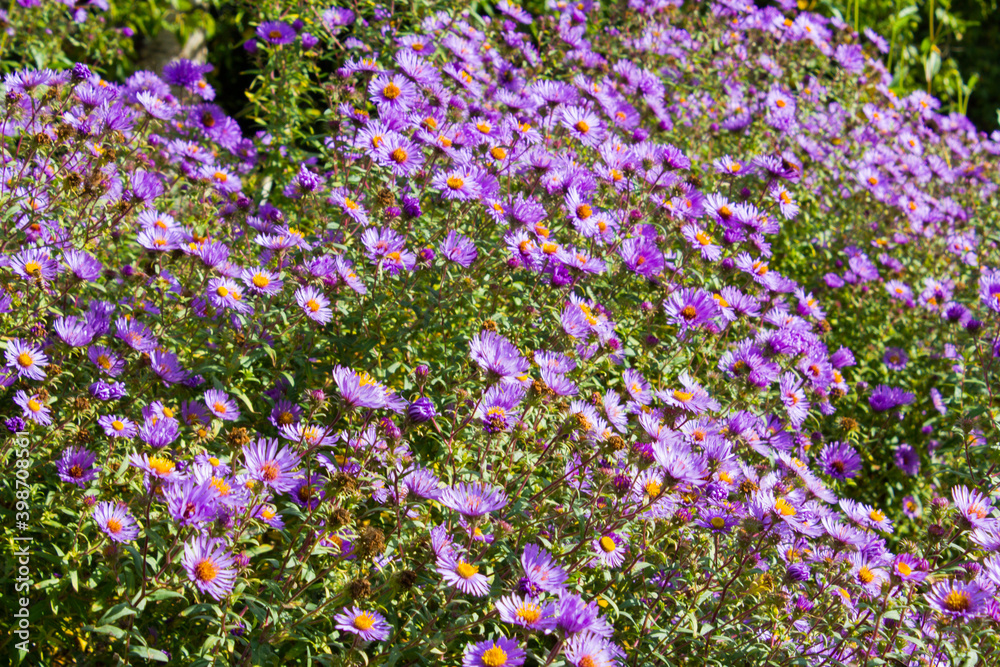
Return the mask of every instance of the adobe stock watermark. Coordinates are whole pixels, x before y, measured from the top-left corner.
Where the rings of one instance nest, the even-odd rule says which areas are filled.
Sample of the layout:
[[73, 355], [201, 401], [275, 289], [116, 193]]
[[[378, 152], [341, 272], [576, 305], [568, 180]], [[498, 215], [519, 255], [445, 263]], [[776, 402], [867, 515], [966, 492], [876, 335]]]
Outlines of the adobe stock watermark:
[[32, 582], [30, 574], [30, 548], [33, 538], [25, 534], [29, 529], [30, 514], [29, 509], [30, 490], [27, 482], [28, 478], [29, 459], [28, 438], [21, 437], [14, 440], [14, 472], [16, 505], [15, 520], [18, 534], [14, 538], [18, 548], [13, 552], [16, 562], [15, 595], [17, 602], [13, 625], [14, 631], [20, 641], [15, 644], [15, 648], [26, 653], [29, 651], [30, 630], [29, 613], [30, 598], [28, 595]]

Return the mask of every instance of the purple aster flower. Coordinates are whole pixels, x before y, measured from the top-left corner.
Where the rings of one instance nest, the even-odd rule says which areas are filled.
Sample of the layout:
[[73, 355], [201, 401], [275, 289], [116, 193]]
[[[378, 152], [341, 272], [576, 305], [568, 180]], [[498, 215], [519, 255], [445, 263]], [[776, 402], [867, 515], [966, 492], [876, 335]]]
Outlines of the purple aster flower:
[[275, 493], [283, 493], [293, 489], [298, 482], [298, 476], [293, 472], [299, 461], [299, 456], [288, 448], [279, 448], [279, 442], [275, 439], [262, 438], [243, 447], [243, 453], [246, 471], [249, 477], [261, 482]]
[[912, 446], [907, 443], [900, 443], [897, 447], [894, 453], [894, 459], [898, 467], [907, 475], [912, 476], [918, 474], [920, 467], [920, 459], [919, 452]]
[[781, 376], [780, 383], [781, 399], [786, 409], [790, 421], [797, 427], [801, 426], [808, 414], [810, 404], [802, 388], [802, 381], [795, 373], [787, 372]]
[[455, 486], [446, 488], [441, 494], [440, 502], [444, 505], [467, 517], [481, 516], [500, 509], [507, 505], [508, 499], [503, 489], [491, 487], [481, 483], [470, 484], [466, 483], [459, 483]]
[[625, 558], [625, 554], [628, 549], [628, 543], [626, 537], [621, 534], [613, 532], [608, 532], [600, 537], [593, 540], [591, 545], [596, 557], [593, 559], [592, 564], [611, 568], [615, 568], [623, 564]]
[[567, 634], [571, 634], [594, 629], [598, 619], [599, 609], [596, 603], [585, 603], [580, 596], [569, 593], [562, 593], [556, 605], [557, 626]]
[[932, 608], [949, 618], [962, 622], [966, 622], [983, 613], [990, 595], [977, 584], [971, 582], [967, 583], [955, 580], [940, 582], [932, 585], [930, 590], [925, 594], [925, 598]]
[[162, 448], [174, 442], [179, 435], [179, 424], [176, 420], [170, 419], [156, 419], [147, 421], [138, 428], [138, 436], [144, 442], [155, 448]]
[[479, 567], [471, 564], [465, 560], [449, 553], [447, 553], [437, 559], [436, 568], [437, 572], [442, 575], [443, 580], [447, 583], [458, 588], [461, 592], [479, 597], [485, 597], [489, 592], [490, 586], [489, 581], [485, 575], [479, 572]]
[[488, 640], [467, 645], [463, 654], [463, 667], [518, 667], [523, 664], [526, 656], [525, 651], [520, 648], [516, 640], [507, 638], [502, 635], [495, 640]]
[[116, 337], [124, 341], [130, 347], [139, 352], [151, 352], [158, 347], [158, 343], [152, 331], [145, 325], [132, 318], [124, 318], [119, 318], [115, 321], [116, 331]]
[[842, 480], [849, 479], [857, 475], [861, 468], [861, 458], [854, 448], [844, 442], [832, 442], [825, 445], [819, 456], [819, 463], [821, 471], [833, 478]]
[[110, 377], [115, 377], [121, 373], [126, 363], [116, 354], [106, 347], [97, 345], [88, 349], [88, 356], [90, 361], [100, 368], [102, 372], [107, 373]]
[[488, 330], [477, 333], [470, 342], [470, 356], [478, 365], [492, 375], [491, 379], [511, 383], [519, 381], [527, 376], [530, 365], [529, 361], [522, 356], [517, 348], [506, 337]]
[[20, 390], [15, 393], [14, 400], [15, 404], [22, 408], [22, 416], [27, 419], [41, 425], [46, 425], [51, 424], [50, 409], [43, 403], [41, 398], [36, 394], [29, 394], [24, 391]]
[[149, 354], [149, 358], [150, 368], [167, 384], [172, 384], [183, 382], [188, 376], [187, 371], [182, 368], [176, 354], [168, 351], [157, 349]]
[[185, 545], [181, 563], [187, 572], [189, 579], [201, 593], [205, 594], [218, 601], [227, 595], [232, 591], [237, 573], [233, 556], [226, 548], [223, 540], [200, 535]]
[[904, 370], [909, 360], [909, 358], [905, 350], [895, 347], [887, 347], [883, 357], [883, 362], [890, 370], [899, 371]]
[[86, 252], [81, 250], [72, 249], [64, 252], [63, 257], [64, 261], [77, 278], [86, 281], [95, 281], [100, 275], [104, 265]]
[[475, 261], [478, 256], [478, 251], [472, 240], [458, 234], [453, 229], [439, 248], [444, 258], [467, 268]]
[[295, 294], [296, 301], [308, 318], [320, 324], [325, 324], [332, 320], [333, 312], [329, 307], [330, 302], [324, 294], [320, 290], [315, 287], [307, 285], [299, 288]]
[[166, 486], [163, 492], [163, 498], [172, 517], [179, 527], [188, 526], [198, 527], [213, 520], [217, 513], [216, 495], [210, 481], [202, 482], [189, 478]]
[[291, 498], [296, 504], [305, 509], [311, 510], [315, 510], [326, 496], [323, 487], [326, 481], [321, 476], [314, 474], [313, 475], [300, 477], [290, 492]]
[[289, 24], [279, 21], [270, 21], [262, 24], [257, 27], [256, 32], [258, 38], [273, 45], [281, 45], [288, 44], [294, 41], [297, 35], [295, 30]]
[[423, 423], [433, 419], [436, 415], [436, 411], [433, 402], [428, 397], [420, 397], [409, 405], [407, 409], [407, 415], [412, 422], [417, 423]]
[[362, 407], [376, 409], [386, 407], [387, 390], [366, 372], [356, 372], [351, 369], [337, 365], [331, 373], [345, 404], [354, 408]]
[[96, 455], [85, 448], [71, 446], [64, 450], [60, 459], [57, 463], [57, 470], [60, 478], [65, 482], [75, 484], [82, 488], [90, 481], [94, 479], [101, 468], [94, 466]]
[[645, 237], [626, 239], [621, 245], [618, 252], [626, 266], [638, 275], [649, 278], [657, 276], [663, 269], [665, 265], [664, 257], [657, 245]]
[[128, 393], [124, 383], [118, 382], [109, 383], [102, 380], [98, 380], [87, 387], [93, 397], [103, 401], [110, 401], [117, 400], [123, 397]]
[[6, 361], [8, 366], [13, 368], [18, 377], [24, 377], [39, 381], [45, 379], [45, 373], [42, 369], [49, 364], [48, 357], [37, 347], [28, 342], [18, 338], [14, 338], [8, 341], [5, 352]]
[[53, 326], [54, 330], [64, 342], [73, 347], [81, 347], [89, 344], [93, 338], [93, 332], [90, 328], [88, 322], [84, 319], [73, 316], [66, 316], [58, 318], [54, 321]]
[[558, 593], [564, 590], [568, 574], [560, 567], [554, 563], [551, 555], [539, 546], [528, 543], [524, 548], [520, 561], [526, 575], [519, 583], [519, 591], [534, 598], [539, 596], [543, 592]]
[[27, 280], [36, 278], [50, 280], [56, 277], [60, 270], [59, 263], [52, 259], [48, 252], [39, 248], [31, 248], [16, 255], [10, 259], [10, 268], [18, 275]]
[[555, 605], [551, 603], [543, 603], [534, 601], [531, 597], [524, 597], [512, 594], [499, 599], [495, 604], [501, 620], [506, 623], [545, 633], [551, 632], [555, 627], [556, 622], [554, 617]]
[[596, 147], [602, 142], [605, 136], [605, 130], [598, 116], [594, 113], [584, 108], [578, 107], [564, 107], [560, 121], [561, 125], [569, 130], [570, 137], [585, 146]]
[[886, 411], [902, 405], [906, 405], [912, 402], [915, 398], [913, 394], [905, 391], [900, 388], [883, 385], [878, 385], [869, 398], [869, 403], [874, 410], [879, 411]]
[[514, 410], [521, 402], [525, 394], [523, 386], [512, 384], [498, 384], [487, 389], [475, 410], [474, 417], [482, 420], [486, 432], [491, 434], [509, 431], [512, 426], [520, 419], [520, 414]]
[[240, 418], [240, 412], [235, 402], [227, 396], [225, 392], [214, 389], [210, 389], [205, 392], [203, 400], [209, 411], [218, 418], [224, 421], [234, 421]]
[[955, 509], [959, 512], [966, 523], [973, 528], [983, 528], [991, 523], [991, 515], [993, 511], [993, 500], [974, 489], [970, 490], [967, 486], [963, 485], [959, 487], [953, 487], [951, 495], [955, 505]]
[[107, 501], [102, 501], [97, 504], [93, 513], [93, 518], [100, 528], [113, 542], [129, 542], [135, 539], [139, 533], [139, 527], [124, 505]]
[[137, 434], [138, 428], [136, 424], [127, 418], [114, 415], [104, 415], [98, 418], [98, 424], [103, 428], [105, 433], [108, 437], [129, 439], [133, 438]]
[[577, 667], [591, 666], [598, 667], [611, 667], [619, 662], [617, 658], [620, 654], [617, 648], [606, 638], [589, 631], [583, 631], [572, 636], [565, 642], [564, 651], [568, 663]]
[[925, 560], [912, 555], [908, 553], [904, 553], [896, 556], [892, 563], [890, 570], [892, 575], [905, 582], [921, 583], [925, 579], [928, 573], [929, 565]]
[[392, 628], [380, 613], [372, 611], [364, 611], [357, 607], [346, 607], [334, 616], [335, 627], [339, 630], [356, 635], [365, 641], [385, 641], [389, 636]]
[[204, 74], [211, 72], [215, 68], [210, 64], [201, 65], [187, 59], [178, 59], [170, 62], [163, 67], [162, 77], [165, 82], [169, 84], [191, 89], [203, 78]]
[[385, 73], [374, 76], [368, 86], [369, 98], [383, 111], [406, 111], [420, 99], [420, 94], [413, 82], [401, 74], [395, 73]]
[[672, 293], [663, 303], [664, 312], [669, 322], [675, 324], [679, 330], [679, 336], [683, 337], [684, 333], [689, 329], [713, 322], [720, 314], [718, 305], [709, 293], [697, 288], [685, 288]]
[[242, 269], [240, 278], [244, 283], [252, 292], [272, 296], [282, 291], [283, 283], [278, 274], [270, 271], [263, 267], [258, 267], [255, 269]]

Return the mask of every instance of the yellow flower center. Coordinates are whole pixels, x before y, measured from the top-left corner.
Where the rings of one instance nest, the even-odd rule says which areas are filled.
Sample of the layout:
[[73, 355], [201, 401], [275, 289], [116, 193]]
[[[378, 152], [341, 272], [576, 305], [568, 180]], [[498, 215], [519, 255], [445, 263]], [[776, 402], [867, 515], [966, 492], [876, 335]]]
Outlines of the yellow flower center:
[[464, 579], [469, 579], [473, 576], [478, 573], [479, 569], [478, 567], [469, 564], [463, 560], [459, 560], [455, 570], [458, 575]]
[[388, 100], [393, 100], [400, 96], [402, 92], [400, 88], [394, 83], [390, 81], [383, 89], [383, 94]]
[[225, 297], [229, 294], [229, 290], [225, 286], [221, 285], [216, 290], [217, 295], [221, 297]]
[[17, 362], [21, 367], [26, 368], [34, 364], [34, 360], [30, 353], [26, 352], [21, 352], [17, 357]]
[[952, 589], [944, 598], [944, 605], [946, 609], [952, 612], [966, 612], [971, 606], [971, 599], [968, 593]]
[[367, 612], [364, 612], [355, 617], [352, 624], [356, 628], [362, 631], [370, 630], [375, 624], [376, 620], [373, 615], [372, 615]]
[[690, 401], [693, 397], [693, 393], [676, 390], [673, 393], [673, 397], [677, 400], [682, 402], [686, 402]]
[[795, 508], [790, 505], [784, 498], [779, 498], [775, 504], [775, 511], [784, 516], [794, 516], [796, 512]]
[[862, 566], [858, 573], [858, 579], [864, 584], [868, 584], [874, 581], [874, 575], [871, 571], [867, 566]]
[[873, 509], [869, 515], [870, 519], [875, 522], [881, 522], [885, 520], [885, 514], [879, 510]]
[[148, 459], [148, 466], [157, 474], [163, 476], [169, 474], [174, 468], [174, 463], [162, 457], [155, 456]]
[[119, 420], [114, 420], [111, 425], [113, 429], [120, 432], [120, 431], [124, 430], [125, 426], [124, 423]]
[[489, 667], [503, 667], [507, 662], [507, 655], [504, 650], [494, 643], [493, 647], [485, 651], [480, 658], [483, 664]]
[[320, 309], [320, 305], [317, 301], [313, 299], [309, 299], [306, 304], [307, 308], [312, 312], [316, 312]]
[[33, 399], [29, 399], [27, 406], [32, 412], [38, 412], [43, 408], [37, 401]]
[[516, 610], [516, 617], [523, 622], [528, 625], [535, 623], [541, 616], [541, 607], [530, 602], [525, 602]]
[[585, 203], [577, 206], [576, 210], [576, 214], [578, 218], [582, 220], [590, 217], [593, 213], [591, 205]]
[[451, 176], [447, 179], [446, 183], [449, 188], [453, 190], [458, 190], [464, 186], [464, 181], [461, 177], [455, 176]]
[[194, 568], [194, 574], [197, 579], [202, 582], [211, 582], [218, 576], [219, 568], [210, 560], [206, 559], [197, 563]]
[[114, 518], [109, 518], [107, 521], [107, 529], [109, 533], [113, 534], [117, 534], [123, 529], [122, 523], [118, 519]]
[[585, 134], [589, 131], [590, 127], [585, 121], [581, 120], [574, 125], [574, 128], [580, 132], [580, 133]]
[[408, 153], [402, 148], [396, 148], [390, 155], [391, 159], [398, 164], [403, 164], [408, 158]]
[[258, 288], [265, 288], [269, 285], [270, 281], [268, 277], [262, 273], [258, 273], [253, 276], [252, 281], [253, 285]]
[[607, 536], [603, 536], [599, 542], [600, 546], [604, 552], [609, 553], [613, 552], [617, 548], [617, 544], [615, 542], [611, 537]]
[[710, 521], [711, 526], [716, 529], [723, 529], [725, 526], [725, 519], [720, 516], [715, 516]]
[[493, 158], [497, 160], [502, 160], [506, 158], [507, 154], [505, 150], [501, 147], [494, 147], [490, 149], [490, 153]]
[[35, 275], [40, 274], [41, 268], [41, 263], [34, 261], [27, 261], [24, 268], [26, 273], [30, 275]]
[[899, 574], [903, 576], [908, 576], [912, 573], [912, 569], [906, 562], [900, 562], [896, 564], [896, 569]]

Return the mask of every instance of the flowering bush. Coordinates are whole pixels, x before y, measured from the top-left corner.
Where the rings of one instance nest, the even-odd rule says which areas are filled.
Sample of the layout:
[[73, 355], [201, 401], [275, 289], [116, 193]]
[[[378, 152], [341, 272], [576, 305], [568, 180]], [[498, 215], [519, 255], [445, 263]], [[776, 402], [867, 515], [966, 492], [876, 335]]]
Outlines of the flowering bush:
[[[3, 645], [24, 663], [173, 661], [179, 664], [594, 665], [946, 665], [996, 661], [1000, 528], [992, 510], [996, 488], [993, 374], [1000, 347], [995, 163], [1000, 144], [922, 94], [895, 98], [875, 52], [844, 27], [812, 14], [742, 3], [555, 4], [536, 16], [503, 0], [494, 16], [436, 12], [416, 22], [336, 7], [261, 20], [250, 45], [259, 64], [249, 109], [267, 129], [250, 137], [212, 101], [203, 66], [185, 60], [111, 84], [79, 64], [67, 70], [24, 69], [5, 77], [2, 265], [4, 455], [13, 473], [3, 497], [9, 615], [26, 606], [28, 620]], [[31, 582], [17, 581], [19, 557], [31, 559]]]

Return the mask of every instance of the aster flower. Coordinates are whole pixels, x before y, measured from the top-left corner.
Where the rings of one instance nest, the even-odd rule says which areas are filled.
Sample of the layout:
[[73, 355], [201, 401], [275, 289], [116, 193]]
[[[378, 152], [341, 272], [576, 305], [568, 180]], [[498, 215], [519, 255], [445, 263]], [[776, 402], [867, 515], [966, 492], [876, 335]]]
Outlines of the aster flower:
[[94, 520], [105, 534], [113, 541], [122, 543], [131, 541], [136, 539], [139, 533], [139, 528], [135, 520], [124, 505], [107, 501], [102, 501], [97, 504], [93, 513]]
[[320, 290], [312, 286], [307, 285], [299, 288], [295, 294], [296, 301], [308, 318], [320, 324], [326, 324], [332, 319], [333, 313], [329, 306], [330, 302]]
[[628, 543], [626, 537], [621, 534], [613, 532], [608, 532], [600, 537], [593, 540], [591, 545], [593, 550], [596, 555], [592, 562], [594, 566], [598, 565], [610, 568], [616, 568], [623, 564], [625, 558], [625, 554], [628, 549]]
[[273, 45], [281, 45], [288, 44], [294, 41], [296, 37], [296, 31], [289, 24], [279, 21], [269, 21], [259, 25], [255, 31], [259, 39]]
[[51, 280], [57, 276], [61, 268], [58, 262], [52, 259], [46, 250], [39, 248], [31, 248], [14, 255], [10, 260], [10, 268], [18, 275], [26, 280], [36, 279]]
[[210, 412], [216, 417], [224, 421], [233, 421], [239, 419], [240, 412], [234, 401], [227, 396], [225, 392], [214, 389], [210, 389], [205, 392], [203, 399], [205, 404]]
[[277, 439], [259, 438], [257, 441], [243, 446], [244, 465], [250, 478], [261, 482], [274, 493], [283, 493], [291, 490], [298, 482], [298, 475], [293, 471], [299, 462], [300, 457], [288, 448], [280, 448]]
[[462, 558], [451, 555], [437, 558], [436, 569], [446, 583], [458, 588], [461, 592], [479, 597], [484, 597], [489, 593], [490, 585], [488, 578], [483, 574], [479, 572], [479, 567], [471, 564]]
[[507, 432], [520, 418], [520, 414], [515, 411], [524, 397], [525, 391], [522, 386], [511, 384], [498, 384], [488, 388], [479, 402], [474, 413], [474, 417], [482, 420], [484, 429], [488, 433], [494, 433]]
[[211, 484], [190, 478], [165, 486], [163, 496], [171, 516], [179, 527], [188, 526], [198, 527], [213, 520], [217, 514], [216, 495], [212, 489]]
[[919, 472], [920, 466], [920, 459], [919, 452], [911, 445], [907, 443], [901, 443], [895, 448], [894, 457], [897, 467], [907, 475], [915, 475]]
[[441, 192], [444, 199], [466, 200], [477, 199], [482, 195], [482, 187], [475, 178], [475, 174], [469, 170], [457, 167], [439, 172], [432, 180], [432, 186]]
[[989, 599], [989, 594], [976, 583], [967, 583], [955, 580], [933, 584], [925, 597], [931, 607], [946, 617], [963, 622], [967, 622], [984, 612], [986, 603]]
[[463, 667], [518, 667], [523, 664], [526, 656], [525, 651], [520, 648], [516, 640], [507, 638], [501, 635], [495, 640], [488, 640], [467, 645], [463, 654]]
[[467, 517], [481, 516], [500, 509], [507, 505], [508, 499], [503, 489], [491, 487], [481, 483], [458, 483], [457, 485], [444, 489], [441, 494], [440, 502], [444, 505]]
[[119, 318], [115, 321], [116, 331], [116, 336], [123, 341], [130, 347], [139, 352], [151, 352], [159, 346], [157, 340], [151, 330], [145, 325], [132, 318], [124, 318]]
[[15, 404], [22, 408], [22, 416], [27, 419], [41, 425], [48, 425], [52, 423], [50, 409], [43, 403], [41, 397], [36, 394], [29, 394], [22, 390], [15, 392], [14, 400]]
[[439, 248], [441, 253], [444, 258], [468, 269], [478, 256], [478, 252], [475, 245], [470, 239], [458, 234], [453, 229]]
[[855, 449], [845, 442], [832, 442], [825, 445], [819, 456], [819, 462], [822, 472], [836, 479], [846, 480], [856, 476], [861, 467], [861, 459]]
[[920, 583], [926, 578], [928, 566], [927, 562], [922, 559], [908, 553], [904, 553], [896, 556], [892, 563], [890, 570], [891, 574], [904, 582]]
[[394, 73], [384, 73], [373, 77], [368, 86], [369, 98], [381, 109], [395, 111], [406, 111], [420, 99], [419, 92], [414, 84], [404, 76]]
[[567, 662], [574, 667], [612, 667], [618, 663], [616, 659], [617, 655], [616, 647], [606, 638], [589, 631], [582, 631], [568, 638], [564, 647], [564, 652]]
[[18, 338], [13, 338], [7, 342], [5, 353], [7, 365], [13, 368], [17, 376], [39, 381], [44, 380], [46, 376], [43, 368], [49, 364], [48, 357], [37, 347], [28, 342]]
[[700, 513], [699, 518], [695, 523], [700, 526], [707, 529], [713, 533], [727, 533], [738, 523], [739, 519], [730, 512], [725, 511], [719, 508], [709, 507]]
[[131, 439], [137, 434], [138, 428], [136, 424], [127, 418], [114, 415], [104, 415], [98, 418], [98, 424], [103, 428], [106, 435], [111, 438], [118, 438]]
[[563, 592], [560, 596], [556, 606], [557, 627], [568, 634], [572, 634], [595, 629], [598, 620], [599, 608], [595, 602], [587, 603], [578, 595]]
[[270, 271], [263, 267], [258, 267], [255, 269], [243, 269], [241, 272], [241, 279], [244, 283], [252, 292], [265, 295], [272, 296], [281, 292], [283, 283], [278, 274]]
[[392, 628], [380, 613], [372, 611], [364, 611], [357, 607], [346, 607], [334, 616], [335, 626], [338, 630], [356, 635], [365, 641], [384, 641], [388, 639]]
[[94, 332], [90, 328], [89, 323], [84, 319], [73, 316], [65, 316], [56, 319], [52, 325], [57, 334], [64, 342], [72, 347], [80, 347], [89, 345], [94, 336]]
[[233, 556], [226, 548], [223, 540], [204, 536], [200, 536], [185, 544], [181, 563], [187, 572], [189, 579], [200, 592], [218, 601], [227, 595], [232, 591], [237, 573]]
[[517, 382], [526, 377], [531, 364], [520, 353], [518, 349], [505, 337], [492, 331], [486, 330], [476, 334], [470, 342], [470, 356], [481, 368], [487, 371], [497, 380], [509, 383]]
[[808, 414], [810, 405], [802, 388], [802, 381], [795, 373], [787, 372], [781, 375], [780, 381], [781, 399], [786, 409], [790, 421], [797, 427], [801, 426]]
[[563, 109], [560, 124], [568, 130], [570, 137], [589, 147], [596, 147], [603, 141], [606, 134], [604, 127], [596, 114], [582, 107], [567, 107]]
[[94, 466], [96, 455], [88, 450], [80, 447], [72, 446], [64, 450], [60, 459], [57, 463], [57, 470], [60, 478], [65, 482], [75, 484], [84, 488], [88, 482], [94, 479], [101, 468]]
[[496, 601], [495, 606], [502, 621], [509, 624], [520, 626], [532, 631], [539, 631], [545, 633], [551, 632], [555, 627], [555, 620], [554, 615], [555, 605], [551, 603], [536, 602], [530, 598], [511, 594]]
[[905, 350], [895, 347], [887, 347], [883, 357], [883, 362], [890, 370], [897, 371], [904, 370], [909, 360], [909, 358]]
[[915, 397], [912, 393], [903, 390], [897, 387], [891, 387], [884, 385], [879, 385], [873, 390], [872, 394], [869, 398], [869, 403], [875, 411], [886, 411], [904, 405], [912, 403]]
[[565, 583], [569, 575], [560, 567], [554, 563], [551, 554], [533, 543], [529, 543], [525, 545], [520, 561], [526, 576], [519, 582], [519, 590], [524, 594], [536, 598], [541, 592], [558, 593], [565, 589]]
[[386, 407], [386, 400], [387, 390], [366, 372], [356, 372], [351, 369], [337, 365], [332, 372], [332, 377], [345, 404], [354, 408], [362, 407], [376, 409]]
[[972, 528], [983, 528], [991, 522], [991, 515], [993, 511], [993, 499], [982, 494], [978, 491], [962, 485], [952, 488], [951, 495], [955, 505], [955, 509]]
[[144, 453], [140, 455], [136, 454], [130, 455], [129, 462], [131, 466], [139, 468], [155, 479], [166, 481], [174, 481], [182, 478], [183, 474], [178, 471], [175, 463], [165, 456], [157, 455], [150, 456]]

